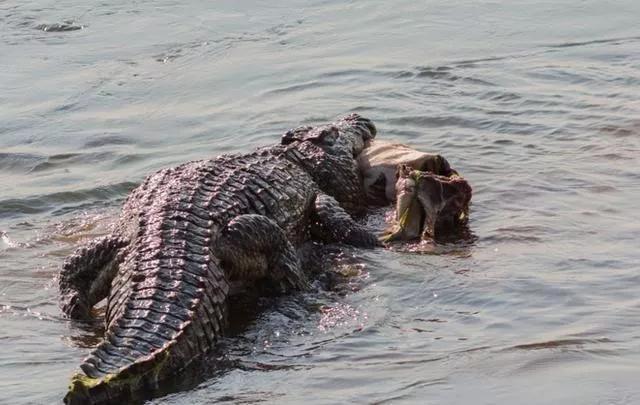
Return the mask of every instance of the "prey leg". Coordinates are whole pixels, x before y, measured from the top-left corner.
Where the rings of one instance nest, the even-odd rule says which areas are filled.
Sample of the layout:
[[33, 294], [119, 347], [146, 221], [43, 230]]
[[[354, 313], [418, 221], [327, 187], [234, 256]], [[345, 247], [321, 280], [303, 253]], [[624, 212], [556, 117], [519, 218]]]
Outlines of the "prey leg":
[[107, 296], [110, 290], [112, 281], [118, 270], [117, 256], [119, 251], [129, 243], [125, 240], [112, 234], [92, 240], [78, 249], [70, 256], [65, 259], [60, 275], [59, 284], [61, 295], [60, 305], [64, 314], [73, 319], [90, 319], [90, 312], [92, 307]]
[[284, 231], [271, 219], [262, 215], [247, 214], [238, 216], [231, 221], [222, 232], [215, 245], [215, 251], [221, 260], [221, 264], [232, 283], [237, 282], [245, 286], [253, 286], [255, 282], [262, 279], [271, 281], [281, 292], [297, 289], [305, 288], [307, 284], [306, 278], [302, 272], [295, 248], [288, 239]]

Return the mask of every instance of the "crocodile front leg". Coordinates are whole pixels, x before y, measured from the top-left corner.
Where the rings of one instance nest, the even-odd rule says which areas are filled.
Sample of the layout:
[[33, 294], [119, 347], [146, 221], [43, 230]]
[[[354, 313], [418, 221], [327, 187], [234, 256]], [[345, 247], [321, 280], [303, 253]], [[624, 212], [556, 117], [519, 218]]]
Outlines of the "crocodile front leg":
[[60, 305], [63, 312], [72, 319], [89, 319], [92, 306], [105, 298], [109, 293], [112, 281], [118, 269], [117, 254], [128, 242], [124, 239], [111, 234], [93, 240], [78, 249], [65, 260], [60, 276], [59, 287], [61, 294], [61, 300]]
[[284, 231], [271, 219], [262, 215], [248, 214], [236, 217], [225, 227], [217, 241], [215, 247], [216, 252], [221, 261], [221, 265], [231, 281], [239, 281], [244, 285], [251, 285], [253, 281], [260, 279], [267, 279], [272, 281], [283, 291], [307, 287], [307, 281], [302, 272], [295, 248], [288, 239]]
[[344, 210], [334, 198], [325, 194], [321, 193], [316, 197], [311, 231], [314, 237], [328, 243], [339, 242], [359, 247], [370, 248], [381, 245], [375, 235], [370, 232], [363, 226], [354, 221], [352, 217]]

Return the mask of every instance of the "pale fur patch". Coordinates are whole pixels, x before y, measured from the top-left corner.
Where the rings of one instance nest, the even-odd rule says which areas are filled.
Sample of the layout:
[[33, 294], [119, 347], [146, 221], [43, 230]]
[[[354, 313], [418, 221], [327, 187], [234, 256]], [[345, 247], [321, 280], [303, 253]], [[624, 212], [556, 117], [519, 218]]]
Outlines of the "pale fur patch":
[[[396, 201], [396, 171], [398, 166], [402, 164], [406, 165], [416, 170], [423, 170], [427, 163], [435, 158], [436, 155], [418, 151], [404, 144], [374, 140], [370, 143], [357, 158], [359, 168], [364, 176], [364, 186], [369, 198], [380, 200], [383, 196], [386, 200], [387, 204]], [[383, 175], [385, 180], [384, 192], [384, 196], [378, 195], [379, 191], [371, 186]]]

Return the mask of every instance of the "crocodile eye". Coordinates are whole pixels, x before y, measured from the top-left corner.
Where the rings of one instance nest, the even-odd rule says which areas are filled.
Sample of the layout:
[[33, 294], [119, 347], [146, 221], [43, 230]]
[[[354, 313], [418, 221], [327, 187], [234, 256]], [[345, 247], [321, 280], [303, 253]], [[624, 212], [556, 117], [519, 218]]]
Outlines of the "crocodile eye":
[[318, 145], [326, 145], [330, 146], [335, 143], [339, 135], [338, 129], [334, 126], [326, 126], [313, 128], [313, 127], [304, 126], [288, 131], [283, 136], [280, 144], [287, 145], [296, 141], [301, 142], [308, 141]]
[[333, 145], [336, 141], [339, 135], [338, 129], [334, 126], [324, 126], [311, 131], [309, 133], [305, 140], [309, 140], [315, 144]]

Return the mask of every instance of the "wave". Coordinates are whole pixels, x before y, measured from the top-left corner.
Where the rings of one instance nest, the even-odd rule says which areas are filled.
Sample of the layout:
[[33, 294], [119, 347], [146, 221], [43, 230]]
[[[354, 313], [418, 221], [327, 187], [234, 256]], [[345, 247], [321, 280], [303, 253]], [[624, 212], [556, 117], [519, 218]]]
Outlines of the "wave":
[[131, 182], [122, 182], [81, 190], [60, 192], [24, 198], [0, 200], [0, 218], [9, 218], [29, 214], [34, 214], [46, 212], [51, 212], [52, 215], [60, 215], [69, 211], [82, 208], [84, 209], [112, 202], [121, 198], [138, 184]]

